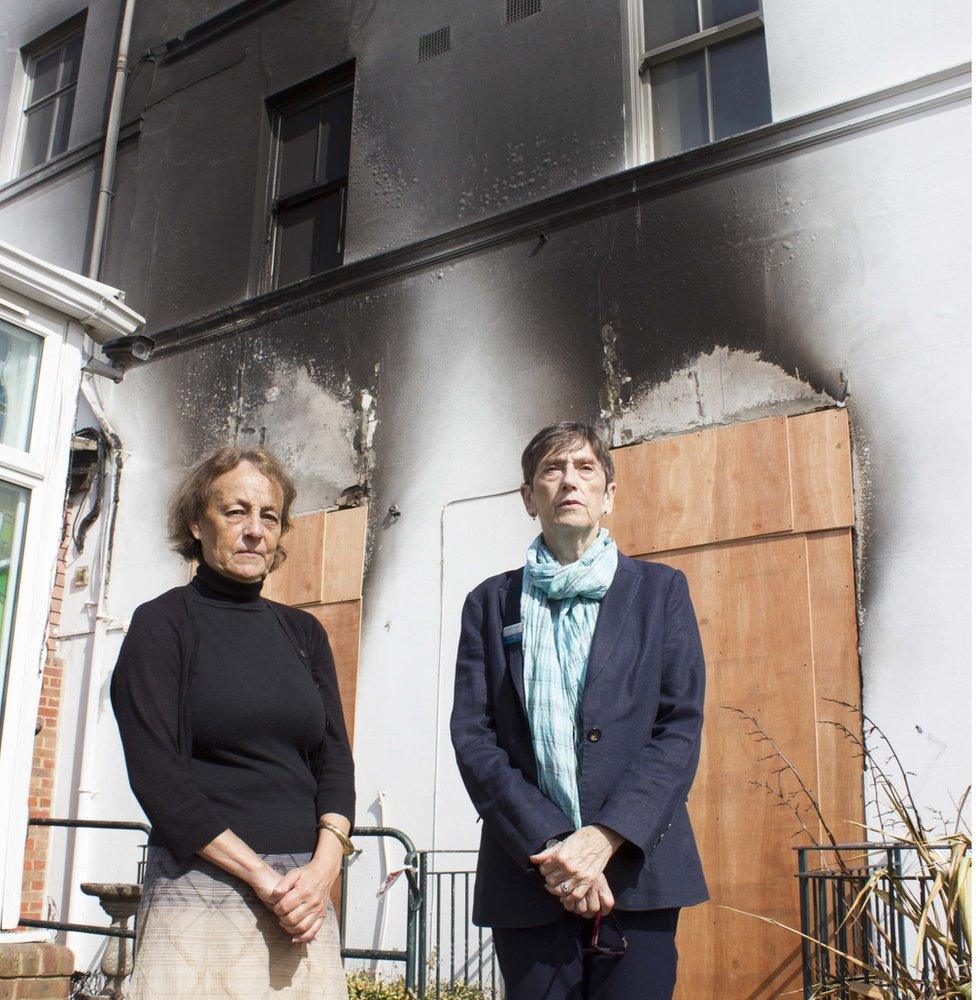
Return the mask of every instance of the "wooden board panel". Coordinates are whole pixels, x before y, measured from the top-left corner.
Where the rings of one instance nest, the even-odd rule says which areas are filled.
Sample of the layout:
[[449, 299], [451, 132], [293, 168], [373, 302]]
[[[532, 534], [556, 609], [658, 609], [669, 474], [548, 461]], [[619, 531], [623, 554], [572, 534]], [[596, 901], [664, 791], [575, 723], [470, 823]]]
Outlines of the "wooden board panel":
[[[679, 926], [679, 950], [684, 956], [677, 995], [682, 1000], [699, 1000], [706, 997], [771, 998], [800, 984], [799, 938], [756, 919], [723, 909], [724, 905], [798, 926], [799, 917], [795, 877], [796, 818], [752, 782], [774, 782], [772, 761], [760, 761], [770, 750], [750, 737], [742, 720], [722, 706], [735, 706], [755, 716], [811, 783], [817, 780], [817, 749], [805, 538], [798, 535], [736, 542], [654, 557], [686, 572], [698, 616], [708, 669], [702, 755], [689, 806], [712, 898], [709, 903], [684, 911]], [[816, 822], [805, 815], [816, 836]]]
[[292, 527], [281, 541], [289, 555], [282, 565], [268, 577], [261, 593], [269, 599], [293, 606], [321, 602], [323, 595], [323, 567], [325, 555], [326, 516], [324, 511], [295, 517], [292, 521]]
[[851, 842], [865, 840], [864, 822], [863, 761], [859, 752], [830, 721], [842, 722], [855, 733], [860, 732], [861, 725], [857, 715], [824, 699], [836, 699], [860, 708], [860, 673], [858, 660], [852, 539], [850, 528], [806, 536], [815, 684], [817, 699], [819, 782], [823, 812], [837, 840]]
[[607, 524], [620, 549], [631, 556], [790, 531], [792, 526], [787, 426], [786, 417], [776, 417], [664, 439], [613, 451], [617, 475], [617, 506]]
[[335, 662], [346, 726], [351, 742], [353, 742], [359, 655], [361, 617], [361, 599], [339, 603], [306, 607], [305, 610], [312, 614], [324, 627], [328, 635]]
[[366, 534], [366, 506], [329, 511], [326, 516], [324, 574], [321, 602], [326, 603], [354, 600], [361, 598]]
[[831, 409], [792, 417], [787, 420], [790, 451], [790, 472], [793, 501], [793, 532], [806, 532], [853, 526], [854, 518], [850, 436], [848, 415], [846, 409]]

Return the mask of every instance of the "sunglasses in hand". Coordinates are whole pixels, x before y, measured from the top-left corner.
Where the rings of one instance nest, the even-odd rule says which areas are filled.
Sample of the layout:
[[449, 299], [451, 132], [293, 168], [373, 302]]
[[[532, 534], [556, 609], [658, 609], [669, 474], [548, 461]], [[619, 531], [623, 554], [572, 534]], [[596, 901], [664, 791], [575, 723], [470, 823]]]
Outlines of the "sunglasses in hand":
[[619, 944], [613, 947], [600, 944], [599, 940], [604, 920], [603, 915], [599, 913], [594, 917], [590, 944], [582, 949], [582, 954], [595, 954], [610, 957], [621, 957], [628, 948], [628, 942], [615, 916], [611, 912], [607, 918], [607, 922], [614, 930], [619, 938]]

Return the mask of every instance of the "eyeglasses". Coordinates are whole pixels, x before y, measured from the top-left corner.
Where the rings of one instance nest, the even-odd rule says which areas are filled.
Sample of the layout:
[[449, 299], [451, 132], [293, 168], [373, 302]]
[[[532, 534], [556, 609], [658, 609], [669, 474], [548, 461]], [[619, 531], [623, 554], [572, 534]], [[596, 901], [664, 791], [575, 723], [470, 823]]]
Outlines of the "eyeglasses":
[[628, 942], [618, 922], [613, 913], [609, 914], [607, 920], [619, 936], [620, 944], [614, 948], [599, 944], [599, 939], [603, 923], [603, 916], [599, 912], [594, 919], [590, 945], [582, 949], [582, 954], [597, 954], [610, 957], [621, 957], [628, 948]]

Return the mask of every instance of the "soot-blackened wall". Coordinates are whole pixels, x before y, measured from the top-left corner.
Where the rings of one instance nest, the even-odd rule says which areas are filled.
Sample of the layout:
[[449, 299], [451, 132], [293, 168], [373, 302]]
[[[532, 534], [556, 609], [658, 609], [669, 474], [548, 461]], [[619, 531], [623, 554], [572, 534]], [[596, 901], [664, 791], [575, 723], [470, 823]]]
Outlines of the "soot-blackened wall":
[[[179, 5], [143, 0], [138, 6], [132, 52], [140, 54], [127, 89], [125, 117], [143, 116], [137, 154], [121, 165], [104, 278], [120, 287], [158, 330], [261, 292], [264, 282], [271, 138], [267, 99], [352, 59], [356, 65], [345, 254], [346, 263], [438, 234], [622, 169], [624, 162], [622, 31], [618, 3], [546, 3], [538, 13], [509, 25], [503, 0], [480, 3], [404, 3], [399, 0], [324, 4], [292, 0], [267, 8], [259, 17], [226, 26], [204, 45], [171, 44], [168, 57], [163, 45], [199, 22], [193, 19], [229, 6], [210, 3]], [[451, 28], [451, 49], [420, 63], [418, 37], [443, 25]]]
[[[365, 805], [380, 787], [389, 790], [387, 820], [412, 832], [449, 818], [451, 802], [433, 802], [429, 769], [439, 728], [436, 666], [441, 660], [441, 597], [441, 518], [447, 503], [515, 488], [520, 450], [539, 425], [564, 417], [604, 419], [620, 442], [699, 426], [846, 402], [851, 411], [858, 483], [862, 653], [866, 705], [898, 742], [932, 802], [965, 782], [966, 699], [935, 703], [921, 697], [935, 669], [954, 690], [967, 690], [965, 611], [967, 546], [965, 453], [968, 356], [964, 188], [967, 106], [957, 104], [903, 121], [896, 129], [881, 127], [631, 199], [621, 205], [527, 235], [265, 321], [251, 314], [246, 331], [175, 353], [129, 375], [116, 400], [121, 417], [136, 396], [145, 413], [178, 405], [168, 446], [172, 473], [225, 439], [262, 440], [294, 462], [302, 511], [326, 506], [366, 477], [372, 519], [358, 701], [359, 781]], [[130, 482], [119, 530], [130, 540], [139, 489]], [[377, 427], [365, 449], [362, 433], [364, 389]], [[129, 422], [127, 448], [146, 448], [145, 430]], [[146, 506], [163, 503], [158, 475]], [[384, 515], [392, 503], [403, 513], [395, 522]], [[473, 545], [490, 544], [491, 524]], [[935, 180], [920, 190], [921, 173]]]

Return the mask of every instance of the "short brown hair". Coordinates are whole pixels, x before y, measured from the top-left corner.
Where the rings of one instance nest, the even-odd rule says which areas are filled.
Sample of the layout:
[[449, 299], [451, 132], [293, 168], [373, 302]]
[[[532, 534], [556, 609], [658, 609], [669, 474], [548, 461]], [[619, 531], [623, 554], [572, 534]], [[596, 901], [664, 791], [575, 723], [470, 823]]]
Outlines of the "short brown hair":
[[588, 443], [605, 471], [607, 485], [614, 481], [614, 466], [610, 451], [602, 435], [593, 424], [582, 422], [562, 421], [545, 426], [532, 439], [523, 452], [521, 460], [524, 484], [530, 485], [541, 461], [548, 455], [555, 451], [565, 451]]
[[[278, 484], [282, 491], [283, 499], [280, 521], [282, 535], [291, 528], [290, 509], [296, 495], [295, 486], [279, 461], [263, 447], [225, 446], [200, 462], [190, 471], [176, 490], [170, 502], [168, 514], [168, 534], [174, 550], [188, 560], [202, 561], [202, 550], [199, 540], [194, 537], [189, 524], [199, 521], [211, 499], [213, 484], [219, 477], [245, 463], [252, 465], [268, 479]], [[272, 569], [276, 569], [286, 558], [287, 552], [279, 545], [275, 553]]]

